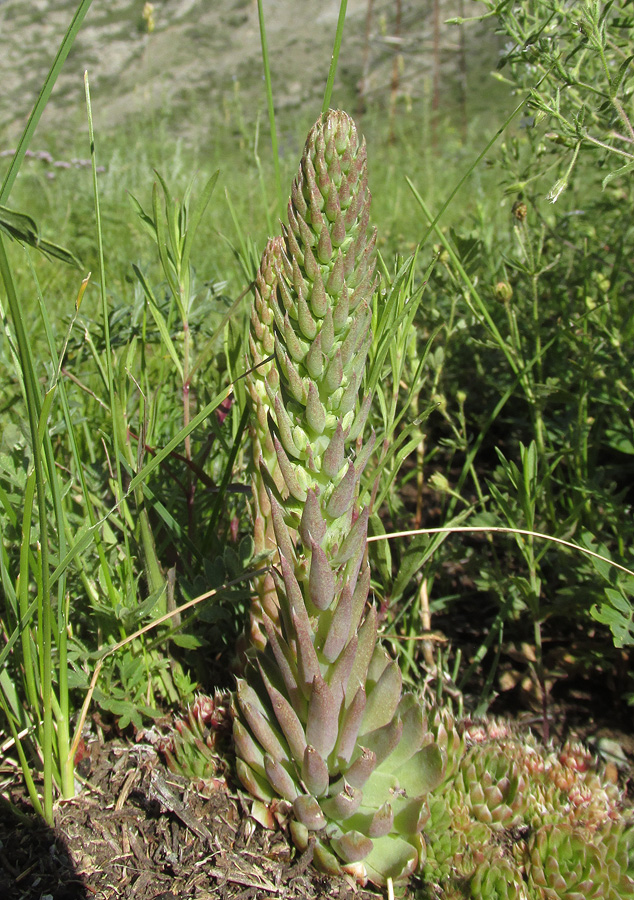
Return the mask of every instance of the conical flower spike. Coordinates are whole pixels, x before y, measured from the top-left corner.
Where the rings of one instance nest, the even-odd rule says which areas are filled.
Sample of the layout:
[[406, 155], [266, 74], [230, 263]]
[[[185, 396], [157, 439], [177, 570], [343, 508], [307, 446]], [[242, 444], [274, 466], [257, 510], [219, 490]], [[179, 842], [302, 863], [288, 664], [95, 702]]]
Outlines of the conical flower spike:
[[[246, 384], [255, 418], [251, 430], [254, 464], [254, 473], [252, 486], [255, 548], [256, 555], [269, 556], [273, 562], [277, 558], [275, 537], [269, 499], [260, 468], [260, 460], [280, 491], [284, 489], [284, 482], [278, 465], [272, 436], [268, 428], [268, 416], [271, 406], [266, 377], [273, 371], [277, 375], [274, 359], [275, 339], [273, 325], [277, 308], [278, 273], [284, 252], [284, 242], [280, 237], [268, 240], [256, 278], [254, 303], [252, 309]], [[277, 599], [271, 574], [265, 574], [255, 581], [250, 620], [250, 639], [252, 644], [263, 647], [266, 641], [262, 623], [262, 610], [276, 618]]]
[[[427, 795], [442, 780], [443, 760], [417, 699], [403, 693], [399, 666], [378, 643], [376, 610], [368, 602], [370, 578], [366, 547], [369, 511], [360, 504], [360, 478], [373, 448], [374, 436], [364, 443], [362, 434], [372, 397], [362, 394], [366, 354], [370, 348], [375, 236], [368, 231], [370, 195], [367, 185], [365, 144], [359, 142], [353, 121], [342, 111], [330, 111], [311, 129], [292, 189], [284, 238], [267, 245], [257, 286], [250, 342], [254, 362], [261, 357], [268, 360], [249, 375], [259, 469], [254, 485], [269, 490], [267, 534], [277, 538], [278, 554], [273, 571], [277, 616], [267, 611], [263, 621], [269, 643], [265, 649], [255, 649], [236, 694], [235, 743], [241, 784], [257, 798], [292, 804], [291, 835], [301, 851], [314, 836], [314, 862], [328, 873], [347, 871], [362, 881], [404, 880], [422, 864], [425, 850], [421, 831], [428, 816]], [[273, 362], [264, 356], [273, 335]]]

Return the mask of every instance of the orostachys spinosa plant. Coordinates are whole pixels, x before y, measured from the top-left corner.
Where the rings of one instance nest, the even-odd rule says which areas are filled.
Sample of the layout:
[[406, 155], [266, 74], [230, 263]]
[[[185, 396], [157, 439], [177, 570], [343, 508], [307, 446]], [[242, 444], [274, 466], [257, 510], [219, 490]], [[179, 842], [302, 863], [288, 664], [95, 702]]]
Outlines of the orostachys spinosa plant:
[[359, 503], [359, 480], [373, 448], [374, 436], [363, 437], [371, 397], [362, 395], [365, 364], [371, 341], [371, 302], [375, 289], [375, 233], [369, 230], [370, 194], [367, 183], [366, 151], [348, 114], [330, 110], [311, 129], [292, 189], [284, 235], [268, 242], [258, 274], [251, 323], [248, 387], [254, 410], [253, 443], [255, 450], [254, 500], [257, 550], [272, 553], [271, 581], [261, 581], [252, 618], [252, 634], [265, 637], [253, 651], [236, 693], [234, 732], [238, 774], [247, 791], [289, 820], [294, 842], [301, 851], [314, 841], [314, 862], [328, 873], [347, 871], [378, 884], [407, 877], [419, 868], [426, 852], [422, 831], [427, 815], [426, 795], [442, 780], [442, 755], [427, 727], [421, 703], [411, 694], [403, 694], [400, 668], [377, 640], [377, 614], [369, 600], [370, 574], [367, 556], [368, 509]]
[[288, 822], [296, 846], [303, 851], [312, 843], [314, 863], [329, 874], [345, 871], [381, 886], [422, 870], [427, 898], [490, 900], [634, 900], [634, 828], [621, 792], [584, 748], [571, 744], [557, 752], [496, 721], [458, 723], [447, 706], [425, 709], [419, 697], [403, 692], [400, 668], [377, 640], [377, 612], [369, 599], [370, 575], [367, 552], [368, 507], [360, 503], [360, 477], [373, 449], [374, 434], [363, 434], [372, 397], [363, 393], [364, 370], [371, 341], [371, 307], [376, 289], [374, 235], [370, 230], [365, 144], [359, 142], [353, 121], [342, 111], [329, 111], [311, 129], [292, 189], [284, 235], [269, 240], [258, 272], [251, 316], [247, 383], [253, 409], [252, 440], [254, 451], [253, 505], [257, 551], [271, 560], [270, 576], [258, 582], [251, 618], [252, 649], [235, 694], [233, 731], [239, 779], [272, 820]]

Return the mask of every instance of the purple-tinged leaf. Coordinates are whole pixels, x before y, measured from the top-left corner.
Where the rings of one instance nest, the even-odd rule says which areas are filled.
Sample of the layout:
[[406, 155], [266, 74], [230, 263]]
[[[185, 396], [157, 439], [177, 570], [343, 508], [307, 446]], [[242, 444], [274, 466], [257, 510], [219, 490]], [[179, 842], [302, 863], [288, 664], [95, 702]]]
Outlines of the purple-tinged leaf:
[[326, 390], [329, 394], [333, 394], [337, 389], [341, 387], [343, 378], [343, 368], [341, 360], [341, 354], [338, 348], [330, 359], [324, 379], [324, 385]]
[[[312, 640], [312, 632], [307, 622], [307, 617], [298, 616], [293, 609], [291, 615], [296, 638], [298, 665], [298, 677], [299, 685], [304, 695], [309, 702], [309, 712], [312, 699], [314, 682], [316, 678], [322, 678], [318, 661]], [[307, 741], [309, 739], [307, 730]], [[317, 745], [319, 750], [321, 745]]]
[[365, 336], [370, 327], [371, 319], [371, 315], [368, 305], [364, 302], [360, 310], [356, 312], [345, 338], [342, 343], [341, 348], [342, 363], [344, 367], [347, 367], [354, 353]]
[[373, 843], [371, 839], [357, 831], [352, 831], [344, 833], [341, 837], [331, 839], [332, 847], [340, 857], [349, 863], [359, 862], [369, 855], [373, 848]]
[[291, 463], [285, 451], [277, 437], [274, 434], [273, 439], [276, 454], [280, 470], [287, 488], [292, 497], [301, 502], [305, 502], [306, 496], [306, 491], [300, 486]]
[[349, 510], [354, 498], [355, 491], [357, 483], [353, 464], [350, 463], [345, 474], [333, 491], [326, 506], [326, 512], [331, 518], [335, 519], [342, 516]]
[[336, 749], [336, 757], [344, 764], [349, 763], [355, 749], [358, 735], [364, 713], [366, 702], [366, 697], [364, 687], [359, 687], [344, 714]]
[[[427, 733], [426, 722], [420, 703], [414, 703], [404, 711], [399, 711], [403, 726], [401, 739], [390, 755], [389, 764], [391, 770], [405, 763], [422, 748]], [[401, 709], [404, 704], [411, 695], [405, 695], [401, 702]]]
[[360, 379], [358, 375], [353, 372], [350, 377], [339, 402], [338, 411], [338, 415], [343, 418], [350, 411], [354, 409], [358, 399]]
[[329, 684], [335, 696], [345, 695], [346, 688], [356, 653], [357, 643], [357, 638], [355, 634], [353, 636], [338, 656], [330, 672]]
[[260, 774], [264, 774], [264, 754], [261, 748], [258, 747], [247, 730], [243, 726], [239, 719], [236, 718], [233, 723], [233, 739], [237, 754], [237, 756]]
[[284, 350], [281, 362], [282, 368], [286, 374], [290, 391], [294, 399], [299, 403], [304, 403], [306, 398], [306, 390], [301, 377], [296, 367]]
[[272, 495], [269, 499], [271, 510], [271, 515], [276, 541], [281, 555], [285, 557], [288, 562], [291, 566], [295, 563], [296, 556], [293, 544], [288, 528], [284, 519], [282, 507]]
[[288, 701], [271, 683], [261, 665], [260, 672], [277, 720], [289, 746], [293, 758], [299, 767], [302, 763], [306, 747], [306, 739], [303, 727], [296, 712]]
[[269, 645], [273, 653], [277, 667], [281, 675], [289, 697], [294, 709], [302, 713], [305, 700], [298, 686], [298, 674], [295, 659], [286, 641], [275, 628], [270, 618], [266, 614], [262, 617]]
[[322, 374], [324, 366], [324, 355], [322, 351], [321, 338], [321, 334], [318, 334], [314, 341], [312, 342], [304, 360], [304, 363], [310, 377], [314, 379], [320, 378]]
[[343, 428], [338, 420], [335, 431], [326, 450], [325, 451], [322, 458], [322, 470], [330, 480], [334, 479], [341, 469], [344, 463], [344, 458], [345, 446]]
[[302, 362], [306, 354], [306, 348], [299, 339], [291, 323], [288, 312], [285, 312], [283, 327], [283, 336], [288, 353], [295, 362]]
[[310, 280], [314, 282], [317, 277], [317, 273], [320, 272], [319, 265], [310, 246], [305, 246], [304, 253], [304, 268], [306, 273]]
[[379, 765], [390, 756], [401, 740], [403, 732], [403, 723], [400, 715], [396, 715], [388, 724], [368, 733], [363, 736], [363, 744], [375, 753], [377, 760], [377, 765]]
[[329, 608], [333, 600], [335, 591], [335, 578], [327, 556], [315, 541], [312, 541], [308, 589], [308, 594], [311, 601], [318, 610], [323, 611]]
[[319, 397], [319, 393], [314, 383], [310, 381], [306, 403], [306, 419], [308, 424], [312, 431], [319, 435], [323, 433], [326, 422], [326, 412], [322, 403]]
[[236, 770], [240, 781], [245, 789], [256, 799], [268, 804], [274, 799], [274, 794], [269, 783], [262, 777], [256, 773], [241, 759], [237, 757], [236, 764]]
[[363, 431], [369, 412], [371, 406], [372, 398], [371, 394], [368, 392], [364, 397], [360, 408], [356, 415], [347, 437], [350, 442], [355, 441]]
[[313, 314], [319, 318], [324, 316], [329, 306], [329, 304], [320, 270], [313, 283], [312, 288], [312, 292], [310, 295], [310, 304]]
[[[363, 800], [362, 791], [349, 784], [344, 782], [343, 788], [332, 796], [327, 799], [322, 801], [322, 807], [325, 813], [328, 817], [337, 821], [343, 821], [351, 817], [359, 810]], [[343, 783], [340, 779], [339, 784]]]
[[368, 836], [371, 838], [377, 838], [382, 837], [388, 834], [392, 831], [394, 820], [394, 814], [390, 803], [387, 800], [374, 814], [368, 828]]
[[355, 759], [347, 770], [344, 775], [346, 782], [355, 788], [361, 789], [376, 767], [377, 765], [377, 757], [373, 751], [363, 746], [361, 748], [361, 754]]
[[314, 747], [325, 760], [332, 751], [336, 743], [338, 735], [338, 722], [340, 703], [334, 696], [329, 686], [319, 672], [314, 678], [309, 703], [306, 727], [306, 733], [307, 743]]
[[333, 252], [333, 248], [328, 227], [324, 225], [320, 234], [317, 247], [317, 256], [321, 264], [326, 264], [330, 262]]
[[326, 215], [331, 223], [336, 221], [338, 218], [341, 219], [341, 210], [338, 193], [336, 185], [331, 183], [328, 192], [324, 209]]
[[315, 337], [317, 333], [317, 325], [311, 314], [304, 296], [301, 293], [298, 298], [297, 309], [298, 307], [298, 322], [300, 330], [305, 338], [312, 341]]
[[374, 449], [376, 438], [376, 434], [373, 428], [368, 439], [357, 456], [355, 462], [355, 470], [359, 478], [360, 478]]
[[331, 270], [326, 285], [326, 291], [331, 296], [339, 296], [344, 286], [344, 259], [345, 255], [339, 250], [337, 257]]
[[259, 699], [253, 690], [242, 679], [238, 679], [237, 696], [239, 705], [245, 719], [253, 735], [265, 751], [279, 759], [284, 759], [287, 755], [287, 751], [282, 742], [281, 737], [271, 725], [263, 713], [263, 709]]
[[293, 810], [298, 820], [302, 824], [310, 831], [318, 831], [325, 827], [327, 823], [326, 819], [317, 800], [312, 795], [301, 795], [293, 802]]
[[305, 547], [310, 547], [312, 540], [319, 544], [327, 531], [327, 525], [322, 515], [318, 497], [318, 489], [308, 488], [306, 500], [303, 508], [299, 531], [302, 542]]
[[333, 325], [335, 333], [338, 334], [347, 325], [349, 313], [349, 302], [348, 298], [349, 294], [345, 284], [333, 310]]
[[294, 207], [301, 216], [306, 216], [307, 205], [303, 195], [302, 186], [303, 178], [302, 178], [301, 170], [297, 177], [293, 180], [291, 188], [291, 199]]
[[348, 641], [352, 609], [352, 597], [350, 588], [347, 584], [342, 590], [336, 605], [332, 619], [328, 627], [328, 633], [321, 652], [329, 662], [333, 663], [339, 656]]
[[325, 761], [315, 748], [308, 744], [305, 748], [301, 765], [302, 780], [308, 792], [315, 797], [321, 797], [325, 795], [328, 789], [329, 783], [329, 775], [328, 768]]
[[283, 766], [278, 761], [267, 753], [264, 758], [264, 762], [266, 777], [275, 791], [284, 799], [291, 803], [298, 797], [298, 791], [293, 779]]
[[377, 616], [375, 606], [369, 606], [365, 619], [358, 632], [358, 643], [356, 655], [346, 690], [346, 698], [354, 696], [359, 686], [365, 687], [367, 672], [377, 641]]

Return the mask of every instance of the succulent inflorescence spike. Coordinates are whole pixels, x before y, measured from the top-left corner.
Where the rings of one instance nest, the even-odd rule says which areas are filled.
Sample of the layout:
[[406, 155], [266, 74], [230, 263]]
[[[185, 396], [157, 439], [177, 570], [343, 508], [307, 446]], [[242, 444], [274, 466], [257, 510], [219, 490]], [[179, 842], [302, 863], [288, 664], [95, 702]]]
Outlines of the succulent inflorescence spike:
[[287, 804], [294, 841], [302, 851], [314, 837], [314, 861], [326, 872], [348, 871], [379, 884], [408, 876], [423, 863], [425, 848], [421, 832], [427, 816], [426, 797], [442, 776], [442, 759], [417, 699], [402, 692], [401, 670], [377, 640], [377, 612], [368, 602], [370, 576], [366, 548], [369, 510], [359, 504], [360, 479], [374, 444], [374, 434], [362, 440], [371, 397], [361, 395], [367, 354], [371, 343], [371, 302], [375, 288], [375, 232], [370, 232], [366, 150], [349, 115], [331, 110], [310, 131], [292, 190], [283, 237], [268, 242], [258, 275], [251, 324], [248, 388], [253, 405], [256, 472], [254, 483], [256, 520], [262, 540], [275, 541], [277, 555], [267, 593], [261, 593], [258, 628], [266, 634], [269, 645], [254, 652], [236, 692], [235, 742], [242, 785], [261, 801]]

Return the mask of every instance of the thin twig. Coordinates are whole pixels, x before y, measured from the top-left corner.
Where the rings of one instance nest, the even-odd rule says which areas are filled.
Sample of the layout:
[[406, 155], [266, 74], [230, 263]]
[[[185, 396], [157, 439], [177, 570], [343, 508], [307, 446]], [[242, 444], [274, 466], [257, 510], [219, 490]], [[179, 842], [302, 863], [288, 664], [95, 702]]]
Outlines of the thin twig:
[[550, 541], [577, 551], [607, 563], [634, 578], [634, 571], [596, 552], [569, 541], [546, 534], [525, 529], [521, 529], [499, 526], [456, 526], [454, 527], [442, 527], [411, 530], [380, 535], [372, 535], [367, 538], [368, 543], [382, 540], [427, 534], [454, 533], [499, 533], [514, 534], [534, 537]]

